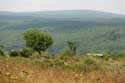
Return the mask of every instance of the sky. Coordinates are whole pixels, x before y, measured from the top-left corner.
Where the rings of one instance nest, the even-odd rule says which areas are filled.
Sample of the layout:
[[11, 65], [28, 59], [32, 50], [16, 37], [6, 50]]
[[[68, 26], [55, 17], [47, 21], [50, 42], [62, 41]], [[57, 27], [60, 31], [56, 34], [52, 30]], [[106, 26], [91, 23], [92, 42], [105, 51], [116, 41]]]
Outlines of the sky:
[[125, 0], [0, 0], [0, 11], [9, 11], [22, 12], [37, 11], [48, 11], [52, 10], [50, 11], [57, 10], [70, 10], [85, 9], [94, 10], [103, 11], [116, 13], [125, 14]]

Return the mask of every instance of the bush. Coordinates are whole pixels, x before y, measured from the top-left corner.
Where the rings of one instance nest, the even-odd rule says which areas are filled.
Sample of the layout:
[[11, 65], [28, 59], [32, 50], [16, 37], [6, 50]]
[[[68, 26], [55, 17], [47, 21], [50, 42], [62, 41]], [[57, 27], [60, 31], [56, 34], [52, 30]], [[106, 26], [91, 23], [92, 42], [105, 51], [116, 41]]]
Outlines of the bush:
[[76, 55], [77, 46], [76, 42], [72, 41], [67, 41], [68, 46], [70, 51], [72, 55]]
[[10, 52], [9, 50], [9, 56], [16, 57], [16, 56], [20, 56], [20, 52], [15, 50], [11, 50]]
[[64, 66], [64, 61], [59, 59], [57, 59], [53, 61], [53, 66]]
[[104, 56], [102, 58], [105, 60], [109, 60], [110, 56], [109, 54], [104, 54]]
[[38, 52], [34, 51], [32, 55], [32, 56], [29, 57], [32, 59], [40, 59], [41, 57], [41, 56]]
[[72, 55], [72, 52], [69, 50], [64, 50], [59, 54], [63, 56], [68, 56]]
[[89, 72], [94, 70], [98, 70], [99, 68], [99, 66], [94, 58], [88, 57], [84, 57], [86, 58], [82, 60], [84, 61], [80, 63], [80, 66], [83, 66], [80, 68], [82, 68], [84, 73]]
[[51, 53], [47, 51], [43, 52], [42, 51], [40, 56], [42, 57], [49, 58], [53, 57], [52, 56]]
[[40, 59], [38, 60], [42, 59], [40, 60], [47, 59], [52, 59], [53, 57], [50, 52], [46, 51], [44, 52], [40, 52], [40, 55], [38, 52], [34, 52], [30, 58], [33, 59]]
[[2, 49], [0, 49], [0, 55], [4, 55], [4, 53]]
[[34, 52], [33, 49], [29, 48], [25, 48], [20, 52], [20, 56], [28, 58], [28, 57], [32, 56], [33, 52]]
[[88, 66], [92, 64], [94, 64], [94, 60], [90, 58], [86, 58], [84, 61], [84, 64]]
[[69, 56], [72, 56], [72, 54], [70, 50], [64, 50], [60, 53], [59, 53], [57, 58], [64, 59]]

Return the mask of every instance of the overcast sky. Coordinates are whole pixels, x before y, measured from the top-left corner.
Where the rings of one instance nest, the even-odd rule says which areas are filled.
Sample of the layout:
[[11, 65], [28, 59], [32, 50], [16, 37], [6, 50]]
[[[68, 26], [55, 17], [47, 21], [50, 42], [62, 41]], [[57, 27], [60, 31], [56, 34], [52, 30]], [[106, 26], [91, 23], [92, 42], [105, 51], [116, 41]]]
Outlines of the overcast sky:
[[119, 13], [125, 14], [125, 0], [0, 0], [0, 11], [15, 11], [19, 12], [26, 11], [24, 12], [29, 11], [41, 11], [56, 10], [66, 10], [81, 9], [87, 9], [94, 10], [105, 11]]

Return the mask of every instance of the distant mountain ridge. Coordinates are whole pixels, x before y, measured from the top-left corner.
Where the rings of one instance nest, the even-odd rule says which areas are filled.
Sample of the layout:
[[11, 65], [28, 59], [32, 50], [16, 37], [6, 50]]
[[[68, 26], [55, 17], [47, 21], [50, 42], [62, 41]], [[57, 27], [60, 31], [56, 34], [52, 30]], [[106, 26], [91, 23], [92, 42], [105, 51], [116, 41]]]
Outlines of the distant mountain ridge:
[[79, 16], [88, 17], [125, 17], [125, 15], [117, 14], [109, 12], [96, 11], [92, 10], [62, 10], [58, 11], [43, 11], [29, 12], [12, 12], [4, 11], [0, 11], [0, 15], [8, 15], [23, 16], [36, 16], [37, 15], [39, 17], [46, 17], [51, 16], [49, 17], [61, 16], [72, 17], [70, 16], [77, 17], [81, 17]]

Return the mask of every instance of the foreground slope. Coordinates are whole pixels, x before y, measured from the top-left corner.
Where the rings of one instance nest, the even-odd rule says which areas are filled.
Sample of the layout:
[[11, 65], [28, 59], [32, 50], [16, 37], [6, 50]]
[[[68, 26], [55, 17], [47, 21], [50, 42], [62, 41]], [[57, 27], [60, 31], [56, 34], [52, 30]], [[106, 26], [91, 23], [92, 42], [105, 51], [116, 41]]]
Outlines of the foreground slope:
[[[18, 57], [14, 58], [8, 58], [2, 57], [4, 58], [0, 58], [0, 83], [125, 83], [125, 68], [124, 59], [122, 59], [112, 60], [113, 63], [109, 62], [111, 61], [107, 61], [100, 59], [102, 60], [96, 60], [97, 64], [92, 64], [98, 68], [95, 70], [93, 69], [94, 67], [90, 65], [87, 66], [85, 67], [89, 68], [89, 66], [90, 66], [91, 70], [87, 70], [86, 72], [82, 72], [83, 70], [80, 71], [68, 70], [62, 68], [56, 67], [58, 66], [54, 67], [48, 66], [50, 67], [45, 67], [39, 64], [39, 65], [35, 63], [36, 64], [32, 64], [34, 63], [33, 59], [32, 61], [27, 59]], [[84, 57], [80, 57], [80, 59], [82, 58]]]

